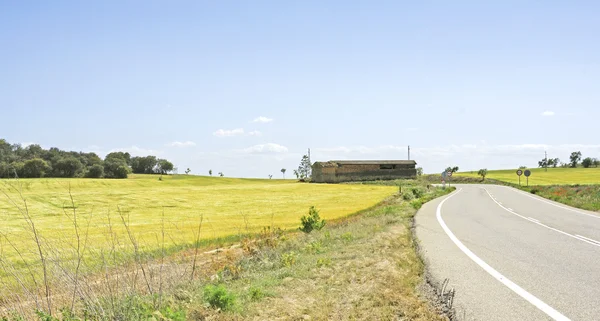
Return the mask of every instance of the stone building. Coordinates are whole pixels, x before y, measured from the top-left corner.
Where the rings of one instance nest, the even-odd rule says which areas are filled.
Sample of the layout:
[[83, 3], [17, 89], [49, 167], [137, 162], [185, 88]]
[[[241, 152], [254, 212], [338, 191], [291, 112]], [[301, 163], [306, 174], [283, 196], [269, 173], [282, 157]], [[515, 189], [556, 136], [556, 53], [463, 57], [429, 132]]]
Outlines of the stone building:
[[409, 178], [413, 178], [417, 177], [416, 164], [415, 160], [345, 160], [342, 161], [315, 162], [312, 166], [312, 182], [323, 183], [333, 183], [355, 181], [386, 180]]

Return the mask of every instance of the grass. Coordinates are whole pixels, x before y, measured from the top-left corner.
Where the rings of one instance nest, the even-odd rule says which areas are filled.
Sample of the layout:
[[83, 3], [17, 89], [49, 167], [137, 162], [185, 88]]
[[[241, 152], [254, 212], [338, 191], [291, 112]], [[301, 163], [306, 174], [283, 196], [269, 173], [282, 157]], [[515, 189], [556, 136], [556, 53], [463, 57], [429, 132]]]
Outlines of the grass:
[[[546, 171], [542, 168], [532, 168], [529, 180], [529, 185], [545, 185], [596, 184], [600, 184], [600, 168], [550, 168]], [[519, 180], [515, 168], [510, 170], [489, 170], [486, 178], [514, 184], [518, 184]], [[460, 172], [453, 174], [458, 177], [464, 177], [481, 178], [477, 174], [476, 170], [471, 172]], [[526, 185], [527, 178], [523, 174], [521, 177], [521, 185]]]

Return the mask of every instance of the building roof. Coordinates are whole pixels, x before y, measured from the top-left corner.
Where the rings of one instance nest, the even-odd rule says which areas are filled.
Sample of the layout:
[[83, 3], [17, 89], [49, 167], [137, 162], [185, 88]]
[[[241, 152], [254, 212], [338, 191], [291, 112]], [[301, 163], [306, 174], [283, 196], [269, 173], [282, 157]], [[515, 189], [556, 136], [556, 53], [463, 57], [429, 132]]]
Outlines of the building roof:
[[416, 161], [412, 160], [334, 160], [328, 162], [332, 163], [336, 163], [342, 165], [411, 165], [416, 164]]

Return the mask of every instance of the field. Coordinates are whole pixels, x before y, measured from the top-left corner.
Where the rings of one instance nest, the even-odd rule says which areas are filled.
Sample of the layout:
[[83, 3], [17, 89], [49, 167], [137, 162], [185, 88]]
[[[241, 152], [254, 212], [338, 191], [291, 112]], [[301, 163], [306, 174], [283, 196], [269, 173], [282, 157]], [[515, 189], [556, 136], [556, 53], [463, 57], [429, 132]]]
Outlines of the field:
[[[529, 170], [533, 173], [529, 178], [529, 185], [540, 185], [591, 184], [600, 184], [600, 168], [548, 168], [547, 172], [542, 168], [534, 168]], [[518, 184], [519, 180], [516, 174], [516, 169], [511, 170], [489, 170], [486, 179], [493, 179], [510, 183]], [[476, 170], [472, 172], [459, 172], [454, 175], [462, 177], [479, 177]], [[521, 184], [526, 185], [526, 178], [523, 174], [521, 177]]]
[[[275, 226], [286, 229], [299, 227], [300, 217], [306, 214], [310, 206], [316, 206], [326, 220], [336, 219], [374, 205], [397, 190], [392, 187], [376, 186], [303, 184], [288, 180], [260, 180], [190, 176], [183, 175], [163, 176], [162, 180], [150, 175], [131, 175], [129, 179], [123, 180], [93, 179], [44, 179], [0, 180], [0, 213], [3, 223], [0, 227], [0, 232], [15, 242], [16, 247], [28, 256], [35, 255], [33, 239], [28, 231], [27, 223], [16, 207], [25, 208], [19, 190], [26, 201], [28, 211], [44, 242], [56, 245], [74, 240], [73, 211], [69, 191], [73, 198], [75, 211], [82, 236], [89, 222], [88, 244], [96, 250], [109, 247], [109, 228], [119, 236], [127, 237], [126, 224], [138, 242], [150, 250], [164, 231], [169, 244], [180, 246], [194, 242], [200, 221], [202, 218], [201, 239], [211, 239], [259, 231], [264, 226]], [[15, 255], [14, 251], [4, 250], [5, 257]]]

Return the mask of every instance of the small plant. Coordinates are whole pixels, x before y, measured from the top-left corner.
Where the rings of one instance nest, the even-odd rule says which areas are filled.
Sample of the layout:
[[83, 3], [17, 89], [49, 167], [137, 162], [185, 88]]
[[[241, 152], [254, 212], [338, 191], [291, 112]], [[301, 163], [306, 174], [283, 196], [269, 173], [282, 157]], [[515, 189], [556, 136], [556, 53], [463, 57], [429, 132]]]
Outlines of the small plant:
[[539, 189], [535, 188], [532, 188], [530, 191], [530, 193], [535, 194], [539, 193]]
[[412, 203], [410, 203], [413, 208], [418, 210], [419, 209], [422, 207], [423, 203], [421, 200], [417, 199], [414, 200], [410, 202]]
[[416, 197], [414, 198], [419, 198], [423, 196], [424, 192], [422, 189], [418, 188], [413, 188], [412, 190], [412, 194]]
[[305, 249], [306, 251], [314, 254], [318, 254], [323, 252], [323, 245], [321, 241], [315, 241], [308, 244]]
[[330, 258], [319, 258], [317, 261], [317, 267], [319, 267], [330, 266], [332, 262]]
[[342, 240], [344, 240], [346, 242], [350, 242], [353, 238], [352, 234], [349, 232], [347, 232], [341, 235]]
[[227, 290], [223, 285], [213, 286], [215, 285], [207, 285], [204, 289], [204, 297], [211, 307], [220, 309], [226, 311], [232, 309], [235, 303], [235, 295]]
[[249, 290], [249, 295], [251, 300], [253, 301], [257, 301], [265, 297], [266, 295], [263, 290], [257, 287], [251, 287]]
[[403, 194], [402, 195], [402, 196], [405, 201], [409, 201], [413, 199], [414, 199], [414, 194], [412, 193], [405, 193]]
[[281, 261], [282, 265], [286, 267], [290, 267], [294, 265], [296, 262], [298, 255], [294, 252], [293, 251], [286, 253], [282, 254]]
[[298, 229], [306, 233], [310, 233], [314, 230], [321, 230], [326, 224], [325, 220], [321, 219], [318, 210], [312, 205], [309, 210], [309, 214], [301, 217], [301, 222], [302, 226]]

